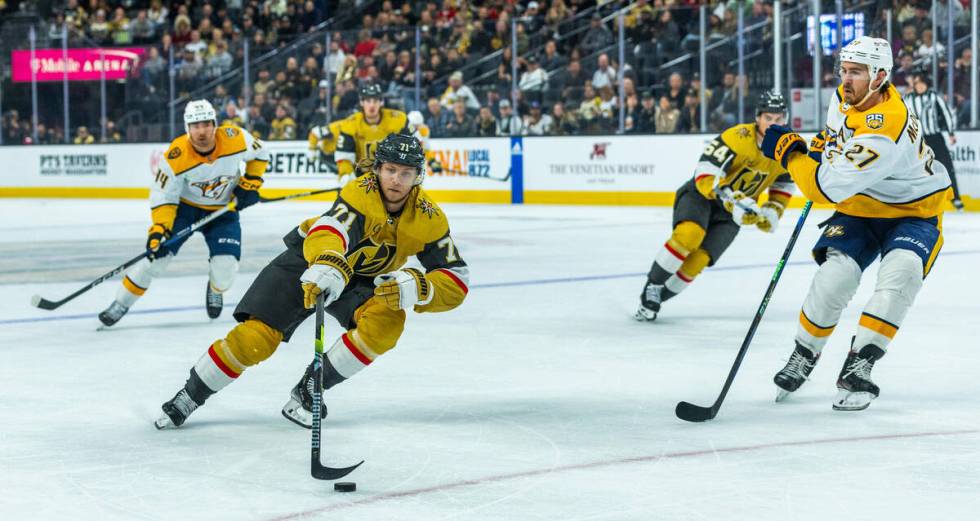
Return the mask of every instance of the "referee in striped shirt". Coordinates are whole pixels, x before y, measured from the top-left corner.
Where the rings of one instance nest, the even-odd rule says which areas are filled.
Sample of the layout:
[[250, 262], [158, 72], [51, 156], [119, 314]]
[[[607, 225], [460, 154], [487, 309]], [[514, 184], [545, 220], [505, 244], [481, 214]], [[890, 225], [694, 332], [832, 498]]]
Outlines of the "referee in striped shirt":
[[942, 132], [946, 131], [949, 135], [950, 144], [956, 145], [955, 131], [956, 125], [955, 119], [944, 100], [931, 88], [928, 75], [925, 69], [921, 66], [914, 69], [911, 74], [913, 81], [912, 90], [904, 96], [904, 100], [910, 109], [915, 113], [921, 124], [925, 142], [933, 151], [937, 160], [946, 167], [950, 177], [954, 194], [953, 204], [957, 210], [962, 210], [963, 206], [958, 189], [952, 159]]

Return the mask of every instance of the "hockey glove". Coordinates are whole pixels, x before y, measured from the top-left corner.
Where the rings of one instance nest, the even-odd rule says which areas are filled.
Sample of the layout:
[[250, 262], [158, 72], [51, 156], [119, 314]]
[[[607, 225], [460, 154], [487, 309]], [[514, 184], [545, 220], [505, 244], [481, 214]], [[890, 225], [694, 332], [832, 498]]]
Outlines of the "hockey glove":
[[779, 220], [783, 212], [783, 206], [778, 203], [769, 201], [761, 205], [759, 216], [756, 226], [765, 233], [774, 233], [778, 225]]
[[765, 156], [778, 162], [785, 168], [789, 158], [793, 152], [797, 152], [808, 153], [806, 143], [800, 135], [787, 126], [777, 125], [771, 125], [767, 130], [761, 146], [761, 150]]
[[826, 131], [821, 131], [812, 138], [810, 142], [808, 155], [816, 162], [821, 163], [822, 161], [823, 154], [825, 150], [827, 142], [826, 135]]
[[300, 280], [303, 290], [304, 306], [308, 309], [313, 308], [320, 293], [324, 293], [324, 306], [329, 306], [340, 296], [353, 274], [352, 270], [344, 257], [336, 252], [327, 252], [318, 256], [310, 266], [301, 276]]
[[732, 191], [726, 186], [724, 189], [717, 191], [718, 196], [721, 200], [726, 210], [731, 213], [734, 221], [741, 225], [752, 225], [757, 223], [759, 219], [760, 208], [755, 200], [747, 196], [741, 191]]
[[260, 197], [257, 190], [248, 189], [238, 186], [234, 189], [234, 193], [236, 200], [235, 208], [240, 211], [259, 202]]
[[161, 223], [154, 223], [149, 229], [146, 247], [151, 253], [149, 257], [151, 261], [157, 259], [157, 254], [163, 242], [171, 236], [171, 230]]
[[380, 275], [374, 279], [375, 286], [374, 295], [379, 298], [392, 310], [405, 310], [410, 309], [416, 305], [423, 305], [430, 302], [434, 293], [434, 289], [422, 272], [414, 268], [407, 268], [391, 273]]

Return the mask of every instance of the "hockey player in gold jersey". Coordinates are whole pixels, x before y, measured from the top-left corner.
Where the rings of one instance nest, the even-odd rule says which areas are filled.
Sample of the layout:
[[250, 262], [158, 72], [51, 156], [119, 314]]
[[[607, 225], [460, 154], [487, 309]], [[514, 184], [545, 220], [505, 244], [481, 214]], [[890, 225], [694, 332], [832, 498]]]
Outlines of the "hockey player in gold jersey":
[[[184, 228], [235, 200], [238, 211], [259, 201], [258, 189], [262, 184], [270, 156], [261, 142], [239, 127], [231, 125], [218, 127], [215, 109], [206, 99], [188, 102], [184, 112], [185, 134], [173, 140], [154, 174], [150, 195], [152, 225], [149, 230], [146, 246], [153, 254], [135, 265], [127, 272], [112, 304], [98, 316], [105, 328], [114, 325], [147, 290], [153, 278], [163, 273], [186, 239], [160, 246], [174, 232]], [[223, 293], [230, 288], [237, 272], [241, 251], [241, 231], [237, 211], [231, 211], [200, 228], [209, 249], [209, 280], [205, 296], [207, 313], [212, 319], [219, 316], [223, 306]]]
[[[240, 323], [223, 338], [214, 342], [192, 368], [185, 386], [163, 406], [164, 413], [156, 423], [158, 429], [180, 426], [207, 398], [237, 379], [245, 369], [268, 359], [310, 314], [318, 295], [323, 294], [327, 313], [336, 318], [344, 330], [324, 356], [323, 385], [326, 390], [354, 375], [395, 346], [403, 331], [407, 311], [432, 312], [449, 311], [462, 303], [468, 291], [468, 269], [453, 242], [445, 215], [419, 185], [424, 177], [424, 155], [421, 145], [412, 135], [392, 134], [378, 144], [372, 171], [345, 185], [329, 212], [303, 222], [283, 238], [288, 248], [260, 272], [233, 314]], [[312, 363], [294, 389], [282, 412], [286, 418], [307, 428], [312, 424]], [[409, 256], [416, 256], [424, 270], [403, 267]]]
[[[756, 107], [756, 122], [731, 127], [709, 143], [704, 150], [692, 178], [677, 190], [673, 213], [673, 232], [654, 260], [640, 298], [641, 303], [634, 317], [639, 321], [654, 321], [663, 303], [684, 290], [705, 268], [714, 264], [733, 241], [742, 226], [755, 226], [765, 232], [773, 232], [793, 192], [792, 183], [784, 167], [762, 155], [759, 145], [769, 125], [785, 123], [785, 101], [779, 93], [767, 92], [761, 95]], [[757, 199], [768, 189], [768, 200], [760, 206]]]
[[341, 185], [357, 174], [357, 167], [363, 160], [373, 160], [377, 144], [388, 135], [394, 133], [409, 133], [407, 115], [401, 111], [383, 107], [382, 88], [376, 84], [369, 84], [362, 87], [359, 92], [361, 110], [344, 119], [335, 121], [325, 126], [314, 127], [308, 134], [309, 151], [311, 159], [333, 154], [338, 171], [339, 180]]
[[762, 144], [765, 155], [784, 164], [804, 195], [815, 202], [835, 205], [836, 213], [822, 224], [824, 232], [812, 251], [819, 267], [802, 306], [794, 351], [785, 367], [774, 376], [780, 401], [806, 382], [843, 311], [859, 287], [862, 272], [880, 256], [875, 291], [862, 312], [852, 344], [837, 381], [838, 393], [832, 407], [837, 410], [862, 410], [879, 395], [879, 388], [870, 378], [871, 371], [897, 333], [943, 243], [941, 228], [943, 208], [952, 197], [951, 178], [925, 142], [920, 125], [889, 80], [893, 64], [891, 46], [883, 38], [857, 37], [839, 53], [841, 84], [828, 108], [827, 127], [807, 146], [801, 137], [786, 126], [771, 126]]

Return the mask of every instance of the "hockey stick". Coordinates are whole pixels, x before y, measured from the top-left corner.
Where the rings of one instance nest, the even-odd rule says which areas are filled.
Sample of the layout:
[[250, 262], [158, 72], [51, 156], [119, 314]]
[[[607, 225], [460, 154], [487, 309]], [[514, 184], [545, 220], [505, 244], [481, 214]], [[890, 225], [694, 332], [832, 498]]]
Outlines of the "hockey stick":
[[344, 477], [360, 466], [364, 461], [345, 468], [334, 468], [322, 465], [320, 458], [321, 428], [321, 418], [320, 414], [322, 386], [322, 377], [324, 349], [323, 339], [324, 333], [324, 296], [321, 292], [317, 297], [316, 304], [316, 321], [315, 352], [313, 366], [314, 389], [312, 395], [312, 420], [311, 455], [311, 474], [313, 478], [320, 480], [335, 480]]
[[[148, 250], [137, 256], [114, 268], [72, 294], [59, 301], [52, 301], [37, 295], [32, 296], [31, 305], [46, 310], [54, 310], [107, 280], [124, 271], [152, 253]], [[234, 210], [236, 203], [232, 202], [206, 216], [180, 231], [162, 243], [161, 247], [170, 244], [187, 236], [229, 211]], [[340, 187], [313, 191], [273, 198], [261, 198], [258, 202], [263, 203], [277, 202], [285, 200], [310, 196], [340, 190]]]
[[272, 198], [260, 198], [259, 203], [268, 203], [281, 201], [298, 198], [306, 197], [331, 192], [340, 191], [342, 187], [335, 187], [333, 188], [311, 191]]
[[[46, 310], [54, 310], [105, 281], [120, 273], [136, 263], [152, 254], [149, 249], [139, 255], [114, 268], [75, 292], [61, 300], [53, 301], [45, 299], [39, 295], [34, 295], [30, 301], [33, 306]], [[182, 239], [212, 221], [235, 208], [235, 202], [233, 201], [213, 212], [180, 231], [162, 243], [161, 247], [165, 246]]]
[[678, 418], [691, 422], [702, 422], [715, 418], [731, 386], [742, 361], [752, 340], [786, 264], [798, 238], [813, 202], [807, 200], [784, 252], [777, 265], [766, 292], [738, 353], [720, 394], [712, 406], [708, 407], [698, 406], [685, 401], [679, 402], [676, 407], [675, 413]]

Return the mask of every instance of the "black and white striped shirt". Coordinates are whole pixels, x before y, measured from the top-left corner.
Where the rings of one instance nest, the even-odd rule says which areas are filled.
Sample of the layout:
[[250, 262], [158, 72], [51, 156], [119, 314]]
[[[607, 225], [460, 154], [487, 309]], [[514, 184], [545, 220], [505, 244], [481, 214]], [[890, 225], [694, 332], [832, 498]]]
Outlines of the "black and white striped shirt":
[[923, 94], [918, 94], [913, 89], [903, 98], [908, 107], [913, 111], [921, 123], [924, 135], [932, 135], [939, 134], [945, 131], [952, 135], [956, 128], [956, 121], [944, 100], [931, 89], [926, 90]]

